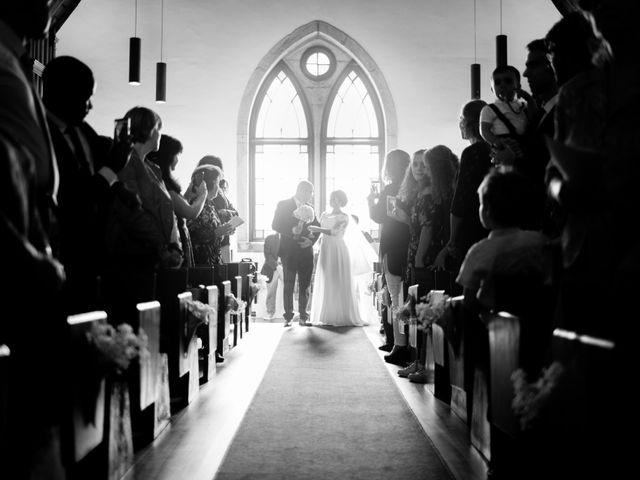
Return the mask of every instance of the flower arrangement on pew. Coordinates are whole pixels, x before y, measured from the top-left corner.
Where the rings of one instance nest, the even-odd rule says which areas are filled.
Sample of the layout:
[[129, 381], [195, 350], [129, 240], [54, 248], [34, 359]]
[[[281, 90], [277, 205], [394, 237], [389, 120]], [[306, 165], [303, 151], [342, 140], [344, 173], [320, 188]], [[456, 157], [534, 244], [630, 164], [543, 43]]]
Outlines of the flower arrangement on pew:
[[376, 278], [372, 278], [370, 282], [367, 285], [367, 290], [369, 294], [376, 295], [377, 293], [377, 282]]
[[129, 324], [123, 323], [114, 328], [112, 325], [104, 323], [95, 323], [87, 333], [87, 340], [97, 356], [96, 360], [98, 366], [101, 371], [120, 373], [124, 372], [129, 366], [132, 360], [138, 357], [143, 357], [149, 355], [147, 348], [147, 338], [142, 330], [137, 336]]
[[315, 217], [315, 213], [312, 207], [308, 205], [304, 204], [298, 207], [293, 213], [294, 217], [299, 220], [298, 225], [294, 229], [294, 235], [301, 235], [304, 224], [312, 221]]
[[379, 291], [375, 291], [376, 298], [377, 302], [384, 306], [388, 307], [391, 306], [391, 300], [389, 292], [387, 286], [385, 285]]
[[449, 306], [450, 296], [443, 293], [443, 291], [432, 290], [420, 299], [423, 300], [416, 304], [415, 308], [417, 316], [418, 329], [424, 330], [430, 327], [435, 321], [439, 324], [443, 322], [445, 316], [449, 310]]
[[550, 425], [554, 422], [553, 418], [558, 414], [554, 410], [554, 405], [559, 406], [562, 401], [562, 385], [565, 374], [565, 369], [557, 360], [547, 368], [543, 369], [541, 375], [533, 382], [528, 381], [526, 372], [521, 369], [516, 370], [511, 377], [515, 394], [512, 403], [512, 407], [523, 431]]
[[232, 293], [225, 295], [225, 312], [229, 312], [232, 314], [237, 315], [245, 311], [246, 305], [246, 301], [238, 300]]
[[[183, 344], [186, 351], [199, 325], [206, 325], [217, 322], [217, 311], [212, 307], [199, 301], [189, 300], [186, 302], [187, 318], [183, 338]], [[201, 342], [198, 342], [199, 348]]]
[[417, 323], [416, 303], [413, 297], [410, 295], [403, 305], [397, 309], [396, 314], [396, 318], [406, 324], [412, 325]]
[[249, 300], [251, 303], [256, 296], [257, 296], [258, 292], [267, 290], [267, 283], [268, 277], [260, 273], [256, 273], [253, 280], [250, 284], [250, 291]]
[[215, 309], [209, 305], [208, 305], [196, 300], [196, 301], [191, 300], [186, 302], [186, 306], [187, 310], [194, 319], [194, 320], [200, 324], [208, 324], [212, 321], [216, 322], [216, 317], [217, 313]]

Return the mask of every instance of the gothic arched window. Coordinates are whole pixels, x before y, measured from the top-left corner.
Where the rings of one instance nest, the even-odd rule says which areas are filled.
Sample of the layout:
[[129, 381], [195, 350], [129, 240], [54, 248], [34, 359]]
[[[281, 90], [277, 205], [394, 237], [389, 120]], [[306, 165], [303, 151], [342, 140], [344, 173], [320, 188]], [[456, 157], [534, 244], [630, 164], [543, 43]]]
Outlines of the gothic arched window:
[[[297, 183], [305, 178], [315, 185], [314, 205], [318, 215], [326, 209], [330, 192], [337, 189], [345, 190], [349, 199], [347, 210], [358, 217], [359, 226], [374, 238], [378, 238], [378, 225], [369, 219], [366, 197], [370, 191], [371, 181], [378, 180], [385, 152], [389, 148], [395, 148], [396, 127], [393, 103], [385, 81], [373, 61], [360, 46], [346, 35], [324, 22], [316, 21], [299, 28], [273, 48], [254, 73], [245, 92], [239, 120], [239, 170], [247, 173], [249, 228], [246, 240], [259, 242], [272, 232], [271, 225], [277, 202], [294, 195]], [[243, 144], [249, 147], [245, 158], [242, 149]], [[243, 134], [243, 125], [248, 125], [248, 131]]]

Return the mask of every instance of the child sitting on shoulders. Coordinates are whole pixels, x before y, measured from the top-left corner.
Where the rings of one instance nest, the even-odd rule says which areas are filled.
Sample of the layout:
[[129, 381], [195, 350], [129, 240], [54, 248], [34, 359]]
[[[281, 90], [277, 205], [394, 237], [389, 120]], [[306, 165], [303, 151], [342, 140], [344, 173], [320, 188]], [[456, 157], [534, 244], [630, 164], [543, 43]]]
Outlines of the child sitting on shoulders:
[[482, 108], [480, 115], [480, 132], [483, 139], [493, 146], [494, 150], [501, 150], [505, 148], [510, 148], [517, 159], [522, 158], [523, 154], [520, 144], [520, 139], [527, 129], [534, 114], [535, 104], [531, 96], [525, 92], [521, 88], [519, 71], [514, 66], [507, 65], [498, 67], [493, 71], [491, 85], [492, 91], [496, 96], [496, 100]]

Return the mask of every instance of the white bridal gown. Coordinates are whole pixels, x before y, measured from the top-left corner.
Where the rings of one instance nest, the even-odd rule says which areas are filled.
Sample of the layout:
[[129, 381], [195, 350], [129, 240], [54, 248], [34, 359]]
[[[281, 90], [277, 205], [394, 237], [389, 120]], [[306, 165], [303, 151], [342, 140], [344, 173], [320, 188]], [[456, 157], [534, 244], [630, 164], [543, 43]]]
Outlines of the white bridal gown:
[[350, 326], [360, 326], [368, 324], [366, 316], [362, 314], [359, 304], [359, 291], [357, 277], [373, 270], [373, 262], [377, 260], [377, 254], [356, 226], [348, 225], [352, 219], [346, 213], [324, 213], [320, 216], [321, 229], [331, 229], [332, 235], [323, 234], [320, 241], [320, 249], [317, 261], [313, 285], [312, 302], [310, 316], [311, 323], [315, 325]]

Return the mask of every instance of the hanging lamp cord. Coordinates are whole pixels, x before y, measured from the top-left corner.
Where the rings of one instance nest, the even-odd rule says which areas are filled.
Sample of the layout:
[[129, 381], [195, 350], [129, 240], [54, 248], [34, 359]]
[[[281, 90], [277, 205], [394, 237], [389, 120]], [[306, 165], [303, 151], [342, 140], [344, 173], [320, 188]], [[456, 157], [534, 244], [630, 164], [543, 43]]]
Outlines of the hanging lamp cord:
[[161, 63], [163, 59], [163, 47], [164, 27], [164, 0], [161, 0], [161, 54], [160, 59]]

